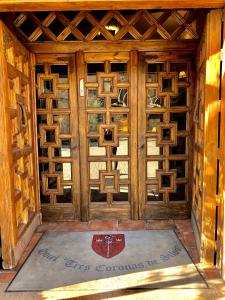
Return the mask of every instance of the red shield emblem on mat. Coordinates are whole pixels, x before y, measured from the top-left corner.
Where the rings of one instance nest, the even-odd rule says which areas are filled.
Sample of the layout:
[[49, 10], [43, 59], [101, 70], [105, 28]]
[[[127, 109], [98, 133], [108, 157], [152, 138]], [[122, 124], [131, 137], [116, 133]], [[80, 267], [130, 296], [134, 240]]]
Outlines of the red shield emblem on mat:
[[92, 248], [95, 252], [103, 257], [107, 258], [111, 258], [115, 256], [121, 252], [125, 247], [125, 239], [124, 234], [111, 234], [107, 235], [102, 234], [98, 235], [94, 235], [93, 237], [92, 244]]

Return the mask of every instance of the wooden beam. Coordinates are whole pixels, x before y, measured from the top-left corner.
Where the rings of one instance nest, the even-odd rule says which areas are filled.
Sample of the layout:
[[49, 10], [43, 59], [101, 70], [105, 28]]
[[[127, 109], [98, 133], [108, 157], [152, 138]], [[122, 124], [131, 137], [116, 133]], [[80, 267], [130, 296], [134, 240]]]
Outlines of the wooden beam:
[[216, 216], [216, 194], [217, 176], [216, 176], [218, 152], [218, 117], [220, 81], [220, 58], [222, 11], [221, 10], [215, 10], [208, 14], [206, 26], [207, 51], [205, 90], [205, 103], [204, 112], [205, 116], [204, 133], [204, 144], [203, 185], [203, 196], [202, 219], [201, 246], [201, 259], [203, 263], [212, 265], [214, 264], [215, 242]]
[[195, 51], [197, 47], [198, 41], [196, 40], [182, 40], [176, 41], [162, 40], [157, 41], [127, 41], [115, 42], [107, 41], [101, 42], [97, 41], [83, 42], [59, 42], [29, 43], [24, 45], [30, 50], [35, 53], [74, 53], [78, 51], [91, 52], [104, 52], [108, 49], [113, 52], [116, 51], [136, 51], [134, 50], [143, 51], [177, 51], [175, 50], [184, 51]]
[[[219, 173], [219, 199], [218, 222], [218, 229], [219, 227], [218, 238], [219, 243], [218, 246], [218, 266], [221, 271], [223, 279], [225, 279], [225, 246], [224, 242], [225, 240], [225, 210], [224, 212], [225, 206], [225, 151], [225, 62], [223, 58], [222, 71], [222, 80], [221, 84], [222, 84], [221, 106], [220, 127], [220, 138]], [[225, 31], [223, 31], [223, 57], [225, 57]], [[224, 28], [225, 30], [225, 23]]]
[[189, 0], [191, 1], [185, 0], [181, 1], [173, 0], [164, 0], [160, 1], [156, 0], [114, 0], [110, 1], [98, 0], [47, 0], [2, 0], [0, 4], [0, 11], [4, 12], [13, 11], [47, 11], [56, 10], [60, 11], [67, 10], [109, 10], [132, 9], [164, 9], [187, 8], [222, 8], [225, 4], [225, 0]]

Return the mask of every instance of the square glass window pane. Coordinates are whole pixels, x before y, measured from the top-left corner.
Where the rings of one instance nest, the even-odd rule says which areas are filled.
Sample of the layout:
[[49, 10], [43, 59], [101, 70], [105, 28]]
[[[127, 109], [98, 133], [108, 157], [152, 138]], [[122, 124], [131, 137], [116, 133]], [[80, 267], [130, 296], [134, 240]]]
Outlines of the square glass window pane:
[[96, 114], [88, 114], [88, 132], [97, 132], [98, 130], [98, 125], [102, 123], [104, 123], [104, 114], [100, 113]]
[[128, 179], [129, 177], [129, 165], [128, 161], [113, 161], [112, 164], [112, 170], [119, 170], [120, 174], [120, 179]]
[[46, 143], [56, 143], [55, 129], [45, 129], [46, 139]]
[[150, 137], [152, 138], [147, 138], [147, 155], [163, 155], [163, 147], [158, 147], [156, 144], [157, 138], [155, 137]]
[[172, 90], [172, 79], [170, 78], [162, 78], [162, 91], [165, 92], [171, 92]]
[[97, 89], [87, 89], [87, 106], [90, 107], [94, 108], [105, 107], [105, 99], [103, 98], [99, 98], [97, 95]]
[[176, 97], [170, 97], [170, 105], [171, 107], [176, 106], [186, 106], [187, 104], [187, 88], [181, 87], [183, 88], [179, 87], [178, 90], [178, 96]]
[[165, 98], [163, 97], [158, 97], [157, 94], [157, 89], [147, 89], [147, 106], [151, 108], [160, 108], [164, 106], [164, 102]]
[[117, 72], [118, 74], [118, 78], [119, 82], [127, 82], [128, 80], [127, 63], [111, 63], [111, 72]]
[[159, 202], [163, 202], [163, 194], [158, 192], [158, 190], [157, 192], [158, 188], [157, 185], [151, 184], [152, 185], [147, 185], [147, 200], [148, 202], [152, 202], [156, 201]]
[[170, 71], [173, 72], [177, 72], [178, 74], [178, 80], [181, 82], [187, 82], [188, 80], [188, 67], [187, 63], [171, 63], [170, 66]]
[[45, 70], [44, 65], [40, 64], [37, 64], [35, 67], [35, 73], [38, 74], [44, 74], [45, 72]]
[[121, 133], [128, 133], [129, 129], [128, 126], [129, 128], [128, 119], [128, 115], [127, 113], [123, 114], [119, 113], [112, 113], [111, 115], [111, 119], [112, 123], [116, 123], [118, 126], [118, 132]]
[[40, 132], [40, 130], [39, 125], [42, 124], [47, 124], [47, 115], [45, 114], [38, 114], [37, 117], [37, 129], [39, 134]]
[[105, 189], [114, 189], [115, 185], [115, 176], [106, 175], [105, 177], [104, 175], [105, 183]]
[[185, 178], [186, 168], [185, 169], [186, 163], [186, 161], [182, 160], [178, 160], [180, 161], [170, 161], [169, 163], [170, 169], [174, 169], [177, 170], [177, 178]]
[[90, 138], [89, 141], [89, 156], [105, 156], [106, 154], [106, 148], [104, 147], [99, 147], [98, 144], [98, 139], [96, 138]]
[[147, 161], [147, 178], [156, 178], [156, 170], [161, 169], [163, 169], [163, 162], [161, 161]]
[[72, 167], [71, 163], [56, 163], [55, 166], [55, 171], [60, 172], [64, 173], [63, 174], [63, 180], [65, 181], [72, 180]]
[[157, 129], [156, 128], [159, 123], [163, 122], [163, 114], [147, 114], [147, 131], [154, 132], [156, 132]]
[[38, 156], [41, 157], [48, 157], [48, 148], [41, 148], [40, 145], [40, 139], [38, 139]]
[[174, 193], [169, 193], [169, 201], [173, 202], [174, 201], [185, 201], [186, 199], [186, 184], [177, 184], [176, 188], [176, 192]]
[[177, 137], [177, 146], [170, 146], [170, 155], [185, 154], [186, 154], [186, 137]]
[[102, 93], [104, 93], [109, 94], [113, 92], [113, 79], [111, 78], [106, 78], [108, 77], [102, 79]]
[[72, 187], [70, 186], [63, 186], [63, 195], [56, 195], [56, 202], [59, 203], [72, 203]]
[[43, 82], [43, 93], [45, 94], [49, 94], [53, 93], [53, 79], [44, 79]]
[[147, 73], [147, 82], [152, 83], [157, 83], [158, 81], [158, 72], [163, 72], [164, 70], [164, 64], [162, 63], [157, 63], [153, 64], [148, 64]]
[[171, 140], [171, 129], [169, 128], [162, 128], [162, 139], [163, 141], [167, 141]]
[[118, 93], [118, 97], [116, 98], [112, 98], [111, 101], [111, 106], [114, 107], [127, 107], [128, 105], [128, 89], [126, 88], [120, 88]]
[[58, 74], [59, 76], [59, 83], [68, 83], [68, 65], [52, 65], [50, 66], [51, 68], [51, 73], [54, 74]]
[[53, 118], [53, 123], [58, 123], [60, 128], [60, 133], [67, 134], [65, 133], [70, 133], [70, 115], [54, 115]]
[[65, 108], [69, 108], [69, 90], [58, 90], [58, 93], [59, 99], [53, 99], [52, 102], [52, 108], [55, 109]]
[[107, 202], [107, 194], [105, 193], [100, 193], [100, 189], [99, 186], [90, 186], [90, 201], [93, 202]]
[[128, 155], [128, 138], [119, 138], [119, 146], [117, 147], [112, 147], [112, 155], [115, 156], [121, 156]]
[[69, 140], [61, 140], [61, 148], [54, 148], [54, 157], [71, 157], [71, 141]]
[[42, 188], [40, 188], [40, 196], [41, 204], [50, 204], [50, 195], [43, 195]]
[[89, 168], [90, 176], [89, 174], [90, 179], [99, 179], [99, 171], [102, 170], [106, 170], [106, 162], [90, 162], [89, 164]]
[[57, 190], [57, 177], [55, 176], [53, 177], [47, 177], [47, 184], [48, 188], [46, 189], [51, 190]]
[[87, 81], [90, 82], [97, 82], [97, 72], [104, 72], [104, 63], [88, 63], [87, 66]]
[[120, 185], [119, 189], [119, 193], [113, 194], [113, 201], [116, 202], [128, 202], [129, 200], [129, 186], [127, 185]]
[[35, 106], [39, 109], [46, 109], [46, 99], [43, 98], [41, 99], [38, 98], [37, 101], [37, 105]]
[[162, 188], [167, 188], [171, 187], [171, 176], [167, 175], [162, 175], [161, 178], [161, 184]]
[[40, 179], [42, 174], [44, 172], [49, 172], [49, 163], [39, 163], [39, 173]]
[[172, 122], [176, 122], [177, 124], [177, 130], [179, 131], [186, 130], [186, 121], [187, 123], [186, 117], [186, 113], [170, 113], [170, 121]]

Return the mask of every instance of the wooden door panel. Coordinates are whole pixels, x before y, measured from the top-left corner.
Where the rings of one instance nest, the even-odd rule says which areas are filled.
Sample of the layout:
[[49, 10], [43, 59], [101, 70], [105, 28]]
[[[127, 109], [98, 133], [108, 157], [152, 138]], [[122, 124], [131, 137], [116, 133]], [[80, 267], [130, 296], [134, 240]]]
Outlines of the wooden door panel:
[[146, 54], [140, 55], [140, 60], [139, 77], [140, 83], [138, 105], [139, 103], [139, 130], [138, 134], [139, 140], [139, 194], [141, 198], [139, 198], [140, 217], [149, 219], [178, 218], [184, 218], [189, 216], [190, 212], [189, 184], [189, 173], [191, 169], [190, 158], [190, 138], [191, 90], [191, 75], [190, 60], [186, 59], [179, 60], [178, 57], [168, 55], [166, 54], [161, 56]]
[[16, 39], [0, 21], [0, 43], [1, 67], [0, 76], [1, 110], [0, 127], [2, 139], [0, 149], [1, 156], [0, 181], [0, 210], [1, 214], [0, 219], [2, 247], [3, 268], [11, 268], [15, 267], [18, 261], [29, 241], [35, 229], [41, 220], [39, 205], [39, 194], [37, 184], [37, 164], [35, 152], [36, 147], [35, 120], [35, 112], [32, 87], [34, 83], [32, 69], [34, 58]]
[[80, 199], [79, 152], [78, 122], [76, 90], [76, 79], [74, 59], [74, 55], [38, 55], [36, 59], [37, 60], [36, 69], [37, 95], [36, 103], [37, 109], [37, 119], [38, 141], [39, 161], [40, 189], [43, 219], [47, 221], [72, 220], [80, 218]]
[[[132, 205], [137, 202], [135, 190], [137, 186], [135, 182], [137, 169], [134, 162], [137, 150], [136, 146], [137, 134], [136, 128], [137, 120], [135, 106], [137, 104], [134, 87], [135, 79], [137, 72], [137, 57], [135, 61], [135, 54], [131, 54], [131, 62], [129, 54], [111, 53], [96, 55], [79, 53], [77, 57], [78, 71], [80, 86], [79, 94], [80, 118], [81, 156], [81, 163], [83, 167], [81, 170], [81, 177], [84, 181], [82, 196], [83, 214], [83, 219], [94, 218], [123, 218], [130, 219], [131, 213], [138, 215]], [[132, 67], [134, 74], [132, 78], [130, 71]]]

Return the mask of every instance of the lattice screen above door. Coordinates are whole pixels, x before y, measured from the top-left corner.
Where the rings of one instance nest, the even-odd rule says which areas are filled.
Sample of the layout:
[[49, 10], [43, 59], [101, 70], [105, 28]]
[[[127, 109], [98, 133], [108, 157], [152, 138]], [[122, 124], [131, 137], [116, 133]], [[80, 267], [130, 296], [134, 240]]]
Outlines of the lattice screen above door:
[[199, 38], [197, 22], [199, 10], [194, 9], [188, 10], [140, 10], [136, 11], [132, 10], [116, 11], [78, 11], [56, 12], [36, 12], [20, 13], [14, 14], [14, 26], [19, 36], [23, 41], [28, 43], [50, 41], [60, 42], [65, 41], [87, 41], [102, 40], [109, 41], [132, 40], [144, 41], [151, 40], [172, 40], [195, 39]]

